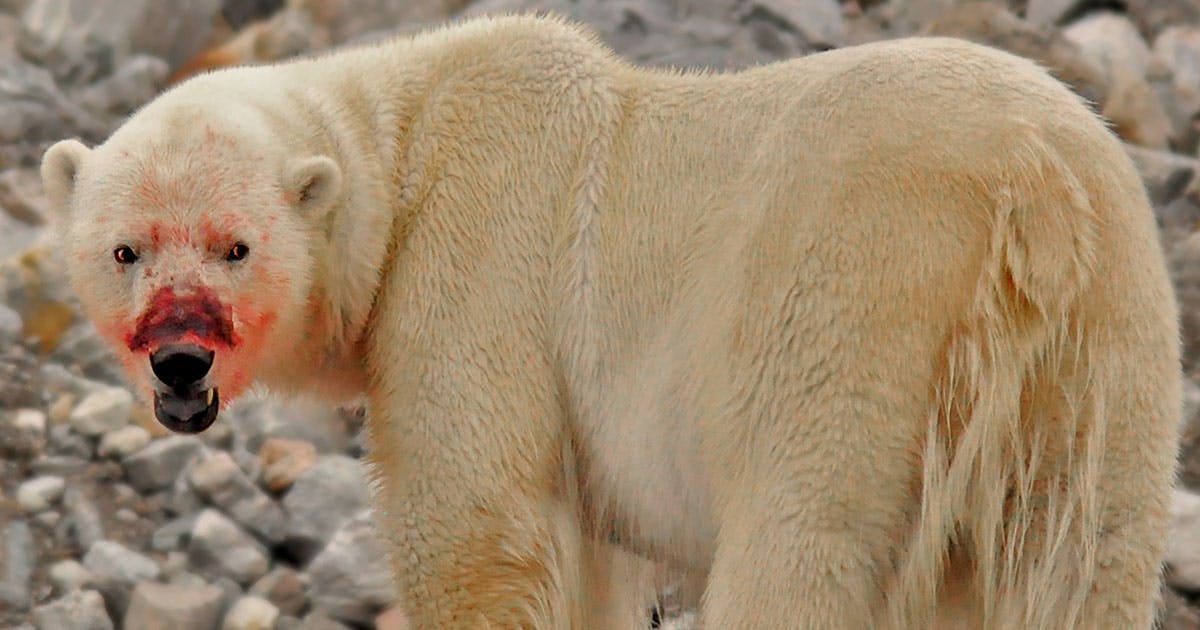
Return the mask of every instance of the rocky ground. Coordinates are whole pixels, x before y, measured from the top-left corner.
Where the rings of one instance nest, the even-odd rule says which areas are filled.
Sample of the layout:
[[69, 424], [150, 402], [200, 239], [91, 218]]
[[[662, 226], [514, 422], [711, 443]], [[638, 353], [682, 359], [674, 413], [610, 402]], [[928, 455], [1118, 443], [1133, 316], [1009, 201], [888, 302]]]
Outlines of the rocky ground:
[[[367, 504], [360, 409], [331, 410], [306, 401], [257, 398], [235, 405], [212, 430], [199, 437], [168, 436], [133, 398], [91, 326], [79, 318], [44, 228], [45, 203], [36, 171], [37, 159], [50, 142], [70, 135], [99, 142], [132, 110], [175, 81], [208, 67], [268, 61], [415, 30], [455, 16], [522, 9], [553, 10], [589, 23], [622, 54], [644, 64], [730, 69], [861, 42], [917, 34], [959, 35], [1037, 59], [1093, 102], [1125, 142], [1151, 192], [1181, 303], [1189, 389], [1173, 535], [1169, 554], [1166, 629], [1200, 628], [1200, 389], [1192, 381], [1200, 376], [1200, 185], [1196, 180], [1200, 134], [1200, 0], [840, 0], [331, 0], [0, 0], [0, 627], [46, 629], [274, 629], [404, 628]], [[691, 627], [689, 614], [667, 607], [665, 626]]]

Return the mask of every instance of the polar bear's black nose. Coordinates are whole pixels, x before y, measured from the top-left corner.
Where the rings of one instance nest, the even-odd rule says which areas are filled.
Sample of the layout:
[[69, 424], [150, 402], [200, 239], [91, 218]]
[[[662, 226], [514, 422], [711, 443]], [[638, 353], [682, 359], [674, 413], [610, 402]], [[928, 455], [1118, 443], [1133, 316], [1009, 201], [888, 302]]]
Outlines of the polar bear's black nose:
[[175, 390], [188, 388], [203, 379], [209, 371], [213, 362], [214, 352], [193, 344], [165, 345], [150, 356], [152, 371], [162, 383]]

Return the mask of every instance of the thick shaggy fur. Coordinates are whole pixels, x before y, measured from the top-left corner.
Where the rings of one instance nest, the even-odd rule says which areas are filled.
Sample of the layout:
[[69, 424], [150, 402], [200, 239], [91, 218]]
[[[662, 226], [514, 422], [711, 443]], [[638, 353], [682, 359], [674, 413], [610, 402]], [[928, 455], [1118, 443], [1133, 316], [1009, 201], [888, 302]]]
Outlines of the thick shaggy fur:
[[[158, 98], [94, 151], [68, 140], [47, 152], [42, 173], [58, 208], [74, 286], [100, 329], [117, 345], [163, 286], [200, 286], [228, 305], [241, 343], [217, 353], [215, 378], [226, 401], [252, 381], [345, 397], [367, 392], [381, 519], [407, 609], [417, 627], [629, 627], [641, 614], [636, 564], [606, 543], [708, 578], [701, 615], [706, 628], [1145, 628], [1155, 615], [1180, 402], [1176, 313], [1146, 196], [1118, 142], [1076, 97], [1030, 62], [967, 42], [916, 38], [839, 50], [732, 74], [683, 74], [631, 68], [575, 27], [554, 19], [479, 19], [410, 39], [274, 66], [221, 71], [190, 80]], [[145, 355], [121, 350], [136, 380], [150, 387]], [[118, 267], [111, 252], [120, 243], [140, 247], [138, 264]], [[250, 245], [246, 261], [226, 264], [219, 254], [236, 239]], [[175, 235], [165, 245], [151, 224]]]

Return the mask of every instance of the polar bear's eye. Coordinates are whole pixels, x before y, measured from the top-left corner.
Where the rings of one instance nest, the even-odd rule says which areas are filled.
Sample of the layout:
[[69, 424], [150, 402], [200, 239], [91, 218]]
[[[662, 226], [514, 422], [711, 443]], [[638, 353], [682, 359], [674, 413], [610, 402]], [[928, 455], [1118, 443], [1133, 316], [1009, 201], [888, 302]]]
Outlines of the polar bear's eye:
[[225, 257], [226, 261], [234, 262], [242, 260], [248, 255], [249, 251], [248, 246], [242, 243], [237, 243], [228, 251]]
[[127, 246], [122, 245], [113, 250], [114, 259], [119, 263], [123, 265], [129, 265], [135, 263], [139, 257], [133, 249]]

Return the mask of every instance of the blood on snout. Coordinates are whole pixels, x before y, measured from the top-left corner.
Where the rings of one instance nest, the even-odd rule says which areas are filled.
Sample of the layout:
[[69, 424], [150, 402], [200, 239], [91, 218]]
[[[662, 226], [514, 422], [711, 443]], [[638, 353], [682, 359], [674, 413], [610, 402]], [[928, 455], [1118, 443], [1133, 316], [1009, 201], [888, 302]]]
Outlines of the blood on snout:
[[186, 295], [178, 295], [174, 289], [167, 287], [154, 294], [149, 306], [137, 322], [134, 331], [128, 336], [127, 343], [129, 350], [136, 353], [150, 351], [164, 344], [185, 341], [193, 342], [209, 348], [238, 346], [241, 340], [234, 330], [230, 309], [205, 288], [198, 288]]

